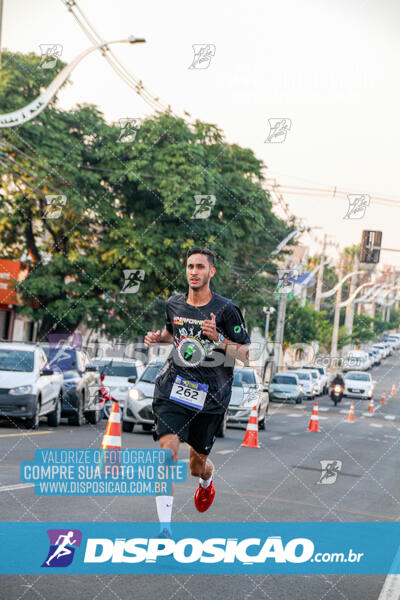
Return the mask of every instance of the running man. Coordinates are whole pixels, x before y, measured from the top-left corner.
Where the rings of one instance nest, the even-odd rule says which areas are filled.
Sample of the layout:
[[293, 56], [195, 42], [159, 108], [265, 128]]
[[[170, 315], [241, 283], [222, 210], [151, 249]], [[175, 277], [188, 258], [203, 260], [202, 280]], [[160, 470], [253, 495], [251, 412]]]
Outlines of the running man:
[[[171, 449], [173, 460], [177, 460], [180, 442], [185, 441], [190, 447], [190, 469], [193, 476], [201, 478], [193, 500], [197, 510], [204, 513], [211, 505], [215, 495], [213, 480], [213, 464], [208, 457], [230, 401], [235, 358], [247, 363], [250, 341], [240, 309], [234, 302], [211, 291], [209, 282], [215, 273], [215, 254], [207, 248], [194, 247], [187, 252], [186, 263], [186, 274], [189, 288], [187, 294], [177, 294], [170, 297], [166, 305], [166, 323], [163, 331], [147, 332], [144, 343], [149, 347], [162, 343], [174, 344], [172, 351], [156, 378], [153, 406], [155, 421], [155, 439], [159, 440], [161, 449]], [[161, 523], [170, 523], [174, 496], [157, 496], [156, 501], [158, 517]]]
[[[73, 531], [69, 531], [68, 534], [64, 535], [61, 534], [58, 538], [56, 542], [58, 546], [53, 554], [45, 563], [49, 566], [51, 561], [55, 558], [60, 558], [66, 555], [71, 554], [71, 549], [67, 548], [68, 545], [72, 545], [77, 541], [70, 538], [74, 537]], [[63, 541], [60, 543], [61, 538]]]

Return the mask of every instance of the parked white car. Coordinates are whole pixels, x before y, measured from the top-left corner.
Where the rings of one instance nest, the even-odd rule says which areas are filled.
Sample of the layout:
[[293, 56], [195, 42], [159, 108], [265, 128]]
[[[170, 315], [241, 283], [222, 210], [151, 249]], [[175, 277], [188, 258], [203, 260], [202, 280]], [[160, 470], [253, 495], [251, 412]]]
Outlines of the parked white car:
[[15, 422], [16, 419], [23, 418], [26, 428], [37, 429], [42, 416], [47, 416], [48, 424], [55, 427], [59, 425], [61, 416], [62, 394], [63, 377], [61, 373], [55, 372], [47, 367], [47, 358], [42, 348], [34, 343], [0, 342], [0, 418], [6, 418], [8, 422]]
[[383, 343], [376, 343], [371, 347], [376, 348], [381, 351], [382, 355], [382, 358], [386, 358], [388, 355], [389, 354], [388, 349]]
[[307, 370], [311, 373], [313, 379], [315, 390], [315, 395], [319, 396], [320, 395], [324, 393], [324, 382], [318, 367], [311, 365], [306, 365], [301, 368]]
[[371, 366], [371, 360], [369, 356], [368, 352], [361, 350], [350, 350], [347, 354], [343, 362], [343, 371], [364, 371], [368, 370]]
[[326, 367], [324, 366], [314, 364], [312, 365], [305, 365], [301, 368], [304, 369], [317, 369], [319, 373], [321, 381], [322, 387], [321, 395], [322, 394], [327, 394], [328, 392], [328, 375]]
[[356, 371], [349, 371], [345, 376], [344, 380], [345, 382], [344, 396], [352, 398], [370, 399], [372, 397], [375, 383], [370, 374], [368, 373]]
[[314, 399], [317, 391], [317, 388], [315, 384], [310, 370], [302, 369], [291, 371], [291, 372], [295, 373], [298, 377], [304, 393], [304, 397], [311, 399]]

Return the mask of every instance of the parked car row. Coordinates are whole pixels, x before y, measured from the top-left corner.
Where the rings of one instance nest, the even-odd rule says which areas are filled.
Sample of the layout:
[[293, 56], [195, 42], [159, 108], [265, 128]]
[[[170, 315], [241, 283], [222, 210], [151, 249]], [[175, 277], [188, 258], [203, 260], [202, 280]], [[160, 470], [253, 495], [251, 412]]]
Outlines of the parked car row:
[[353, 350], [349, 351], [344, 360], [343, 369], [345, 371], [367, 371], [374, 366], [380, 364], [383, 359], [392, 354], [393, 351], [400, 349], [400, 334], [395, 333], [393, 334], [385, 334], [382, 340], [375, 343], [363, 350]]
[[[67, 417], [69, 425], [80, 426], [86, 422], [97, 424], [102, 415], [108, 417], [111, 407], [111, 399], [103, 407], [101, 389], [105, 389], [111, 397], [118, 401], [121, 410], [123, 431], [130, 432], [138, 424], [146, 431], [151, 431], [154, 423], [152, 408], [155, 380], [164, 362], [156, 358], [145, 366], [140, 360], [113, 358], [90, 360], [84, 351], [65, 345], [56, 346], [51, 344], [0, 342], [0, 417], [14, 423], [22, 419], [26, 427], [36, 429], [42, 417], [46, 417], [50, 426], [58, 426], [62, 417]], [[238, 424], [247, 424], [252, 409], [256, 406], [260, 430], [264, 428], [269, 404], [269, 395], [255, 369], [248, 367], [236, 367], [234, 373], [231, 401], [217, 436], [224, 437], [227, 425]]]

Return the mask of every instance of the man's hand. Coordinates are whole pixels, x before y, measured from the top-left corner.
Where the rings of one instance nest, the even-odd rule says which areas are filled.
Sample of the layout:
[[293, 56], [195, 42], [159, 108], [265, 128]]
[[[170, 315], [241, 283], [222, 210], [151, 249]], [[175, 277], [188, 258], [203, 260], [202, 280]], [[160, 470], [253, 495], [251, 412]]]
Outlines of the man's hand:
[[202, 324], [202, 332], [211, 340], [215, 342], [217, 342], [219, 338], [218, 331], [217, 333], [216, 326], [216, 319], [214, 313], [211, 313], [211, 319], [209, 320], [204, 320]]
[[161, 338], [161, 332], [162, 331], [158, 330], [155, 332], [149, 332], [146, 334], [144, 342], [147, 348], [148, 347], [149, 348], [156, 345], [160, 342]]

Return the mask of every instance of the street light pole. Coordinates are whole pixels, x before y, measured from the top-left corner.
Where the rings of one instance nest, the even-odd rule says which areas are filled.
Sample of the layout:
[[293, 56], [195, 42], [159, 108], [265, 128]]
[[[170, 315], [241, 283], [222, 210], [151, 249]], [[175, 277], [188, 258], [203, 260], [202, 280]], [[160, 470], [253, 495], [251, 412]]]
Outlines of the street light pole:
[[322, 254], [321, 263], [321, 267], [318, 273], [316, 288], [314, 309], [317, 311], [320, 311], [321, 297], [324, 269], [324, 264], [327, 242], [327, 235], [325, 232], [324, 236]]
[[[355, 307], [353, 301], [346, 307], [345, 326], [347, 331], [350, 336], [352, 334], [354, 317], [354, 309]], [[349, 294], [349, 298], [353, 294], [356, 288], [358, 275], [354, 273], [350, 281]], [[354, 262], [355, 269], [358, 270], [359, 264], [359, 260], [357, 255]]]
[[102, 42], [92, 46], [81, 53], [60, 71], [52, 82], [37, 98], [21, 109], [0, 115], [0, 128], [9, 127], [15, 127], [31, 120], [43, 111], [77, 65], [89, 54], [94, 51], [99, 49], [105, 52], [110, 44], [128, 43], [132, 44], [139, 43], [144, 43], [146, 39], [131, 36], [127, 39], [117, 40], [109, 42]]
[[273, 376], [279, 369], [281, 361], [282, 352], [282, 348], [284, 333], [284, 328], [286, 311], [287, 301], [287, 294], [281, 292], [280, 297], [278, 308], [276, 328], [275, 334], [274, 351], [272, 370], [271, 376]]
[[340, 317], [340, 307], [342, 291], [342, 284], [343, 266], [341, 260], [339, 267], [339, 271], [338, 276], [340, 285], [337, 287], [335, 306], [334, 319], [332, 336], [331, 347], [331, 356], [332, 361], [336, 356], [337, 352], [338, 336]]

